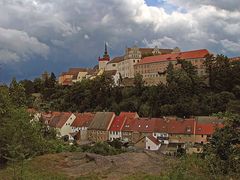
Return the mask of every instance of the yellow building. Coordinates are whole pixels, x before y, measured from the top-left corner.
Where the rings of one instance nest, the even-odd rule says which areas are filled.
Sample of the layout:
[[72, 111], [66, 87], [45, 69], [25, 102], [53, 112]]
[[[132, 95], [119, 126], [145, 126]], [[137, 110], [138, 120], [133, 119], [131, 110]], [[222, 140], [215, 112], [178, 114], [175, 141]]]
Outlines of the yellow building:
[[140, 62], [134, 65], [134, 72], [135, 76], [138, 73], [142, 75], [146, 85], [156, 85], [160, 83], [160, 82], [165, 83], [166, 83], [166, 71], [168, 66], [170, 62], [173, 64], [174, 68], [178, 67], [177, 62], [179, 60], [185, 60], [190, 62], [197, 68], [198, 76], [202, 76], [206, 74], [206, 71], [203, 63], [204, 63], [206, 56], [210, 54], [208, 50], [204, 49], [199, 50], [189, 51], [184, 52], [180, 52], [176, 51], [170, 54], [159, 55], [155, 56], [151, 56], [143, 58]]

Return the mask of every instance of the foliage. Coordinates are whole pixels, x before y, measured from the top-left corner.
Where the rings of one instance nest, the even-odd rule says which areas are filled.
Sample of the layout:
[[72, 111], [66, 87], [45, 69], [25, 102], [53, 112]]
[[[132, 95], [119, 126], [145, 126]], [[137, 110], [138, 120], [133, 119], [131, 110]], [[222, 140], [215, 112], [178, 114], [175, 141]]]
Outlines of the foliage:
[[82, 146], [82, 148], [83, 152], [87, 152], [94, 153], [106, 156], [109, 155], [114, 155], [124, 152], [124, 151], [120, 150], [122, 149], [116, 148], [114, 147], [105, 142], [97, 142], [99, 143], [95, 143], [93, 146], [87, 145]]
[[233, 176], [240, 176], [240, 116], [236, 114], [232, 114], [228, 113], [222, 114], [220, 112], [220, 117], [224, 118], [225, 119], [224, 126], [223, 128], [216, 130], [211, 139], [209, 144], [206, 146], [205, 151], [206, 159], [208, 166], [213, 174], [217, 175], [218, 174], [225, 174]]

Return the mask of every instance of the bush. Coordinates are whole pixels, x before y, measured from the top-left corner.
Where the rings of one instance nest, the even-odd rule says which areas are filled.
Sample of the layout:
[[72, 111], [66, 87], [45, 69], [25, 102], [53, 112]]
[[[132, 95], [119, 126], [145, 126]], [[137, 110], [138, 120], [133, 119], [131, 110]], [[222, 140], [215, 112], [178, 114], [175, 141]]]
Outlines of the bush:
[[119, 154], [123, 152], [121, 149], [117, 149], [108, 144], [109, 143], [103, 142], [100, 142], [96, 143], [92, 146], [87, 145], [83, 146], [82, 145], [82, 150], [83, 152], [87, 152], [94, 153], [106, 156], [109, 155], [114, 155]]

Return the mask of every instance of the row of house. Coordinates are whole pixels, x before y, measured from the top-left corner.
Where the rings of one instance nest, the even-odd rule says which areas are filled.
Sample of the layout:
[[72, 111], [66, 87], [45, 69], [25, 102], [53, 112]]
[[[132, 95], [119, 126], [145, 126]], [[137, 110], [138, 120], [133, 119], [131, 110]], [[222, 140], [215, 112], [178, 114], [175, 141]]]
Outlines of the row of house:
[[129, 143], [140, 149], [158, 150], [161, 148], [173, 145], [181, 145], [192, 147], [208, 143], [208, 142], [216, 128], [220, 128], [223, 127], [223, 121], [216, 117], [202, 116], [185, 119], [174, 117], [148, 118], [143, 118], [134, 112], [121, 112], [118, 116], [113, 112], [82, 113], [60, 112], [51, 112], [49, 113], [41, 113], [41, 121], [51, 127], [56, 129], [60, 138], [66, 136], [70, 139], [75, 139], [82, 143], [87, 141], [92, 142], [113, 141], [114, 139], [118, 139], [124, 142]]

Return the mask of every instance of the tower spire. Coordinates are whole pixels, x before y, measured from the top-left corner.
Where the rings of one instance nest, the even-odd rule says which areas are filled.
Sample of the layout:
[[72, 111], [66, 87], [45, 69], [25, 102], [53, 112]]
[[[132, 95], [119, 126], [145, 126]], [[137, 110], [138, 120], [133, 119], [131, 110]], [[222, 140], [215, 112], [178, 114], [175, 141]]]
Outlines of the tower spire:
[[107, 55], [108, 54], [107, 47], [107, 42], [105, 42], [105, 50], [104, 54]]

